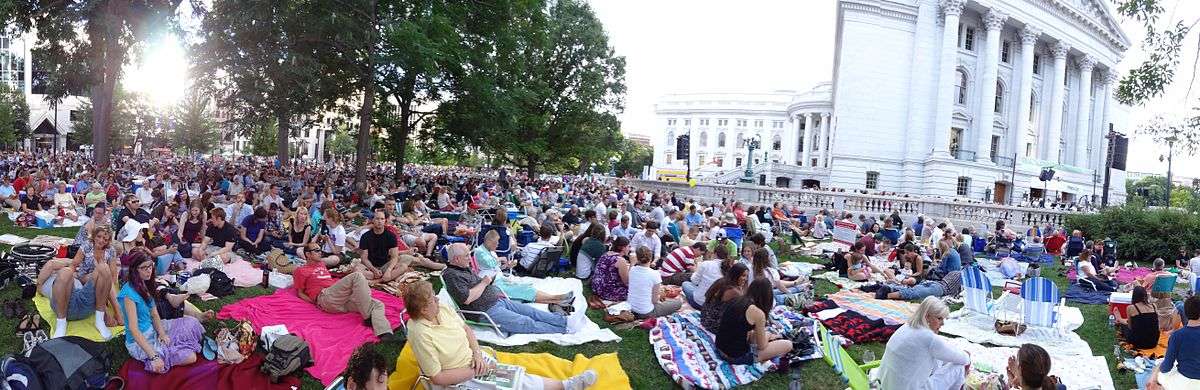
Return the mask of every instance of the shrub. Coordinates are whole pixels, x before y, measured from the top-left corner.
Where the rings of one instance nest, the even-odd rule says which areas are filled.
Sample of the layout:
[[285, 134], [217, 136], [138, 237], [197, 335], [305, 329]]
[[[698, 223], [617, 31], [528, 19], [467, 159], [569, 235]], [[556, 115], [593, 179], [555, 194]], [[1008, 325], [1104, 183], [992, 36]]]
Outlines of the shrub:
[[1185, 246], [1190, 250], [1196, 249], [1200, 244], [1200, 215], [1172, 209], [1149, 209], [1139, 204], [1129, 204], [1118, 207], [1108, 208], [1097, 214], [1081, 214], [1068, 216], [1065, 225], [1068, 230], [1079, 230], [1090, 240], [1101, 240], [1107, 237], [1117, 240], [1118, 246], [1118, 258], [1122, 261], [1134, 261], [1147, 262], [1159, 257], [1166, 259], [1170, 264], [1176, 256], [1180, 247]]

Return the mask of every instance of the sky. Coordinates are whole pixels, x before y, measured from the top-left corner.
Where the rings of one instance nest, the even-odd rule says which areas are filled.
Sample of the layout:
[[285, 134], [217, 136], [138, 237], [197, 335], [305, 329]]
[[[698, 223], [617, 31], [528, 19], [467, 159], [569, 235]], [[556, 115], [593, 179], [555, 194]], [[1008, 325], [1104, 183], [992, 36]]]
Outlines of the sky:
[[[588, 0], [608, 33], [610, 44], [618, 55], [626, 56], [626, 82], [625, 111], [622, 117], [622, 131], [627, 134], [655, 135], [654, 104], [663, 95], [682, 92], [731, 91], [807, 90], [818, 83], [832, 79], [836, 9], [836, 0], [748, 0], [735, 2], [724, 0]], [[1163, 96], [1138, 107], [1131, 107], [1127, 129], [1116, 129], [1132, 136], [1127, 169], [1131, 172], [1152, 172], [1165, 174], [1167, 167], [1158, 157], [1167, 153], [1167, 147], [1155, 143], [1151, 137], [1137, 133], [1138, 126], [1160, 116], [1169, 119], [1184, 118], [1200, 101], [1200, 81], [1195, 82], [1191, 97], [1186, 94], [1200, 40], [1200, 33], [1192, 33], [1186, 39], [1176, 79]], [[1146, 58], [1141, 49], [1142, 27], [1138, 22], [1121, 20], [1121, 25], [1133, 44], [1118, 68], [1123, 74]], [[1200, 0], [1165, 0], [1166, 16], [1161, 23], [1182, 19], [1188, 25], [1200, 18]], [[1177, 149], [1173, 167], [1175, 174], [1195, 178], [1200, 177], [1200, 156], [1185, 157]], [[1112, 11], [1113, 0], [1104, 0]]]

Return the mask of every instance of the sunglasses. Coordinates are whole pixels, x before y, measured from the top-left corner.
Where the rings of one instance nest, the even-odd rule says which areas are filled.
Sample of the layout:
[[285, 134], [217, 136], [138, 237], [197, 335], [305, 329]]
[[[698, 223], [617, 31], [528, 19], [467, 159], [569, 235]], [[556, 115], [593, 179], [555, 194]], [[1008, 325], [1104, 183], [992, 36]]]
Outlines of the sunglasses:
[[153, 269], [153, 264], [145, 264], [138, 267], [137, 266], [137, 270], [141, 271], [145, 270], [149, 270]]

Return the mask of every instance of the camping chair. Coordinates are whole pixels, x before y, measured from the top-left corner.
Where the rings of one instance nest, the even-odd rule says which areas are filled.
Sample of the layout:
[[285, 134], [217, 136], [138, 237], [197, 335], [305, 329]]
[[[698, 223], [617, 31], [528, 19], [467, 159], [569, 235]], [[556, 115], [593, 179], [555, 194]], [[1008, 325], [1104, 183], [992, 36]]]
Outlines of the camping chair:
[[818, 333], [824, 358], [841, 377], [843, 384], [848, 384], [851, 390], [870, 390], [870, 381], [868, 370], [880, 366], [880, 360], [869, 362], [859, 365], [853, 359], [833, 336], [826, 327], [818, 322]]
[[[418, 366], [418, 375], [410, 390], [416, 390], [419, 388], [429, 390], [433, 389], [432, 378], [420, 371], [419, 364]], [[496, 351], [490, 347], [482, 346], [480, 349], [482, 353], [490, 354], [488, 355], [498, 362], [498, 358], [496, 356]], [[460, 384], [456, 385], [448, 386], [442, 388], [449, 389], [471, 389], [465, 384]]]
[[508, 258], [512, 253], [512, 241], [506, 226], [486, 225], [482, 225], [476, 235], [476, 243], [481, 244], [483, 243], [486, 233], [491, 230], [496, 230], [500, 237], [499, 240], [496, 251], [497, 256]]
[[993, 299], [992, 292], [992, 286], [990, 281], [982, 270], [977, 266], [972, 266], [964, 269], [961, 276], [963, 280], [963, 284], [965, 295], [964, 305], [965, 309], [982, 314], [991, 315]]
[[742, 246], [743, 237], [745, 233], [741, 228], [735, 227], [728, 227], [724, 229], [727, 238], [734, 242], [739, 250]]
[[[451, 295], [448, 303], [459, 315], [467, 325], [476, 326], [486, 328], [490, 328], [502, 337], [508, 337], [507, 333], [501, 330], [497, 323], [485, 312], [479, 311], [474, 311], [461, 309]], [[439, 274], [439, 281], [445, 290], [445, 283], [443, 278]], [[481, 320], [474, 320], [466, 316], [468, 314], [475, 316]]]
[[564, 247], [558, 246], [556, 247], [547, 247], [542, 249], [539, 253], [534, 263], [529, 270], [529, 276], [537, 278], [543, 278], [549, 275], [552, 269], [557, 266], [561, 257], [564, 252]]
[[1151, 296], [1157, 299], [1169, 298], [1174, 291], [1174, 287], [1177, 282], [1177, 274], [1170, 274], [1168, 275], [1161, 275], [1157, 276], [1150, 292]]
[[1059, 311], [1057, 305], [1061, 305], [1059, 290], [1053, 281], [1043, 277], [1036, 277], [1028, 280], [1021, 286], [1022, 309], [1021, 322], [1028, 326], [1049, 327], [1056, 327], [1059, 321]]

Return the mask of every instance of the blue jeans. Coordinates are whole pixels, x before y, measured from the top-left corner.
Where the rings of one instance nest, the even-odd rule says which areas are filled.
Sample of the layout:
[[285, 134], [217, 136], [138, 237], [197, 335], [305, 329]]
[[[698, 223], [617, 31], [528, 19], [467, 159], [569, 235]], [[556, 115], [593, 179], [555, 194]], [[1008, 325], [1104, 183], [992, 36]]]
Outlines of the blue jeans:
[[512, 334], [542, 334], [565, 333], [567, 329], [567, 321], [565, 316], [544, 311], [507, 299], [501, 299], [486, 312], [499, 327], [504, 332]]
[[897, 291], [903, 300], [915, 300], [922, 299], [929, 296], [940, 296], [944, 294], [944, 288], [942, 283], [937, 281], [927, 281], [909, 288], [904, 288]]
[[166, 275], [171, 264], [175, 262], [182, 262], [183, 258], [178, 251], [172, 251], [171, 253], [165, 254], [157, 257], [156, 262], [156, 275]]
[[787, 294], [798, 293], [804, 292], [802, 291], [804, 290], [797, 286], [792, 287], [784, 290], [778, 291], [774, 293], [774, 297], [776, 305], [783, 305]]
[[694, 309], [699, 310], [704, 307], [696, 301], [694, 297], [695, 291], [697, 287], [696, 285], [689, 281], [684, 281], [681, 286], [683, 294], [686, 300], [690, 306]]

